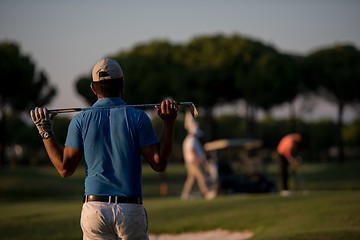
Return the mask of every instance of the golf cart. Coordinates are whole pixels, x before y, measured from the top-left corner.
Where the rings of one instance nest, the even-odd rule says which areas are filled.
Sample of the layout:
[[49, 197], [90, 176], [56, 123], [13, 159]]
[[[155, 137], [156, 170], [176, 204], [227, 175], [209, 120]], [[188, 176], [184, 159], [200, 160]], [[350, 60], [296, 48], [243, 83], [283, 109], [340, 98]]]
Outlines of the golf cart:
[[262, 146], [262, 141], [258, 139], [221, 139], [204, 144], [204, 150], [207, 156], [207, 163], [206, 171], [209, 181], [214, 188], [216, 188], [219, 194], [248, 193], [253, 193], [276, 192], [275, 184], [270, 180], [265, 171], [263, 160], [259, 155], [259, 151]]

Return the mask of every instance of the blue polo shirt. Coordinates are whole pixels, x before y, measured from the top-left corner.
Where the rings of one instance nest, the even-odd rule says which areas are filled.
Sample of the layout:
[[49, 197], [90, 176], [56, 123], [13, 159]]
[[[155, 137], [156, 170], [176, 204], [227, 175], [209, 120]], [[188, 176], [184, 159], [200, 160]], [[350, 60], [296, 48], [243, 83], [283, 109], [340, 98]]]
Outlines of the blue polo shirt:
[[[86, 170], [85, 187], [85, 195], [107, 195], [131, 197], [142, 197], [142, 172], [140, 147], [148, 146], [157, 143], [158, 141], [149, 118], [145, 112], [141, 110], [128, 107], [121, 108], [87, 110], [76, 115], [72, 120], [69, 126], [65, 146], [78, 149], [83, 149]], [[125, 105], [125, 102], [119, 98], [101, 98], [92, 107], [105, 107], [110, 106]]]

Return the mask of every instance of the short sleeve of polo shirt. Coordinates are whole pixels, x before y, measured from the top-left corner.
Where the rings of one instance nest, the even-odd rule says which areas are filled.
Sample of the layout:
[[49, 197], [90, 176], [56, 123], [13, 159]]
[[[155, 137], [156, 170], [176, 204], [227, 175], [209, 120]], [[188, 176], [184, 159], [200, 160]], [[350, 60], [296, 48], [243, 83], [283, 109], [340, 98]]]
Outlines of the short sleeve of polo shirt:
[[79, 118], [75, 116], [71, 121], [68, 128], [68, 131], [66, 140], [65, 145], [66, 146], [77, 149], [83, 149], [83, 145], [82, 134], [81, 129], [80, 122]]
[[151, 121], [147, 114], [144, 112], [142, 112], [139, 119], [138, 130], [139, 128], [139, 143], [140, 147], [143, 147], [148, 146], [154, 144], [158, 142], [157, 138], [153, 129]]

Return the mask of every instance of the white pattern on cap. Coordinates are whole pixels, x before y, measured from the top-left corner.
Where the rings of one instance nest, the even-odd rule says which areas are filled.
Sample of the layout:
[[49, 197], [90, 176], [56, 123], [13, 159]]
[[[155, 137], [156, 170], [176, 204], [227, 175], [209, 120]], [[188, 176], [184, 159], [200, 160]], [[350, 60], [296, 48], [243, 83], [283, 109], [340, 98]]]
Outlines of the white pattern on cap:
[[[110, 59], [102, 59], [93, 67], [92, 76], [94, 82], [102, 81], [103, 80], [118, 79], [123, 77], [123, 73], [121, 68], [119, 64], [114, 60]], [[107, 76], [100, 76], [100, 73], [107, 73]]]

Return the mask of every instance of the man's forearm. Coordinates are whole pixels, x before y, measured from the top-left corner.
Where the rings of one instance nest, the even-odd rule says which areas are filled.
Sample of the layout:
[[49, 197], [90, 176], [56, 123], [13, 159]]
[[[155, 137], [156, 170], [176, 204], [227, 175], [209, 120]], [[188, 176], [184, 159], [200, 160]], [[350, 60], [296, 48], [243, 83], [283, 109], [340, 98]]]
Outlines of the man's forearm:
[[60, 175], [64, 177], [63, 157], [63, 149], [61, 149], [55, 137], [56, 136], [53, 136], [47, 139], [43, 139], [43, 142], [48, 155], [51, 161], [57, 170], [60, 174]]
[[160, 142], [160, 159], [159, 164], [164, 171], [166, 167], [171, 154], [172, 147], [174, 134], [175, 121], [164, 121], [164, 123], [161, 137]]
[[52, 133], [52, 118], [49, 114], [49, 111], [45, 108], [38, 108], [38, 107], [30, 111], [30, 115], [40, 134], [43, 138], [43, 142], [48, 155], [51, 161], [55, 167], [62, 177], [66, 177], [73, 174], [81, 158], [83, 153], [82, 149], [78, 149], [67, 147], [62, 149], [57, 142], [55, 137]]

